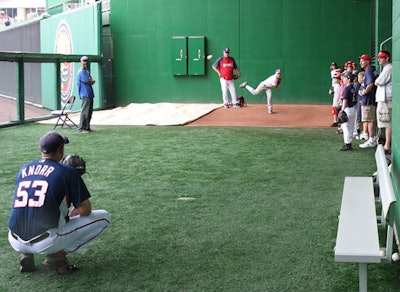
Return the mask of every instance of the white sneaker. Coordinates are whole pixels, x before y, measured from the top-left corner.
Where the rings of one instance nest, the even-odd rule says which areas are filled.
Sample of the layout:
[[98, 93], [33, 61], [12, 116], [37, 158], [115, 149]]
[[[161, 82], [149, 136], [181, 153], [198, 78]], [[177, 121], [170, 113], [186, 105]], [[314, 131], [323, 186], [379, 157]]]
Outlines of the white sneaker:
[[359, 145], [360, 148], [372, 148], [377, 146], [377, 142], [376, 139], [370, 140], [372, 139], [368, 139], [367, 141], [362, 144]]
[[229, 108], [228, 104], [224, 104], [223, 107], [227, 109]]
[[240, 84], [239, 87], [239, 88], [243, 88], [247, 86], [248, 83], [246, 82], [244, 82]]
[[369, 138], [369, 137], [368, 133], [364, 132], [362, 132], [359, 137], [358, 139], [361, 140], [366, 140], [366, 142]]

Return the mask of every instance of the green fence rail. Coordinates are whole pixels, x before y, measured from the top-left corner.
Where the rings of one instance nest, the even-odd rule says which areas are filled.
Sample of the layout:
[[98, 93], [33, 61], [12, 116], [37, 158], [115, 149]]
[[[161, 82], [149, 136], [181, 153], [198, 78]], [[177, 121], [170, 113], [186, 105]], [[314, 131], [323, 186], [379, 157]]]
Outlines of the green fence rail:
[[[17, 94], [16, 101], [16, 106], [17, 116], [16, 120], [0, 124], [0, 127], [4, 127], [27, 123], [35, 121], [39, 119], [33, 119], [25, 120], [25, 111], [24, 106], [25, 100], [24, 79], [25, 81], [24, 64], [27, 63], [52, 63], [55, 65], [56, 83], [56, 96], [61, 97], [61, 79], [60, 64], [64, 62], [80, 62], [81, 55], [73, 55], [41, 53], [13, 52], [4, 52], [0, 52], [0, 61], [11, 62], [16, 63], [16, 90]], [[88, 55], [91, 62], [102, 64], [103, 59], [102, 56], [94, 55]], [[57, 102], [57, 108], [61, 109], [61, 101], [58, 97]], [[102, 66], [99, 66], [101, 71]], [[102, 77], [102, 72], [99, 73]]]

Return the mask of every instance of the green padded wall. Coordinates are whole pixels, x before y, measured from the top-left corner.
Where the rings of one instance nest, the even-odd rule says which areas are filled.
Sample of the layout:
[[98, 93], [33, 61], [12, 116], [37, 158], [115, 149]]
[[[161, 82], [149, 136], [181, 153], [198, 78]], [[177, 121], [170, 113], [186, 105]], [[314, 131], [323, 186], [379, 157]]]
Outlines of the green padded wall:
[[392, 61], [393, 69], [392, 78], [393, 90], [392, 127], [392, 177], [397, 201], [396, 206], [396, 227], [399, 235], [400, 229], [400, 197], [399, 193], [400, 189], [400, 166], [399, 162], [400, 156], [400, 130], [399, 126], [400, 122], [400, 102], [398, 98], [400, 94], [400, 49], [400, 0], [393, 0], [393, 42]]
[[[100, 55], [101, 51], [101, 5], [99, 4], [80, 9], [73, 13], [57, 14], [40, 22], [41, 30], [41, 53], [47, 53], [76, 54], [87, 55]], [[56, 85], [55, 64], [42, 64], [42, 103], [44, 107], [51, 109], [56, 109], [56, 101], [54, 97], [56, 92]], [[61, 63], [61, 72], [68, 71], [61, 76], [66, 76], [69, 80], [69, 84], [63, 84], [63, 90], [69, 90], [73, 95], [78, 96], [77, 92], [75, 75], [80, 67], [79, 59], [78, 62], [73, 64]], [[95, 95], [94, 105], [95, 109], [103, 107], [102, 84], [100, 74], [100, 65], [96, 63], [91, 63], [90, 68], [91, 74], [96, 81], [96, 83], [93, 87]], [[63, 29], [61, 34], [59, 29], [61, 25], [68, 29]], [[79, 110], [79, 99], [75, 108]]]
[[[373, 1], [319, 0], [296, 1], [290, 0], [206, 0], [202, 1], [182, 0], [161, 1], [157, 0], [119, 0], [111, 2], [110, 24], [114, 43], [114, 59], [116, 104], [121, 105], [136, 102], [221, 102], [220, 86], [217, 76], [211, 68], [212, 62], [222, 55], [222, 49], [228, 45], [242, 72], [242, 77], [236, 84], [246, 80], [254, 85], [270, 75], [277, 66], [283, 70], [283, 79], [280, 90], [274, 92], [274, 101], [280, 103], [306, 103], [329, 104], [332, 98], [326, 93], [330, 84], [329, 75], [329, 63], [334, 60], [341, 64], [349, 60], [358, 61], [357, 57], [362, 54], [371, 52], [371, 41], [373, 37]], [[206, 61], [205, 76], [174, 76], [172, 67], [171, 36], [206, 36], [206, 54], [213, 54], [213, 59]], [[244, 95], [251, 102], [265, 102], [265, 96], [251, 97], [244, 91], [238, 88], [238, 93]]]

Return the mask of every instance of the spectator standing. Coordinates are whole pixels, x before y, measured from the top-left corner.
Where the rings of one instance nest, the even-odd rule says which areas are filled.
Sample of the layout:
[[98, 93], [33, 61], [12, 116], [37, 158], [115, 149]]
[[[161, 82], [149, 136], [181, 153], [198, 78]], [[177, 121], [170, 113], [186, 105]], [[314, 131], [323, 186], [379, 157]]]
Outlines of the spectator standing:
[[376, 94], [377, 110], [377, 121], [379, 129], [385, 129], [385, 140], [384, 149], [386, 153], [391, 153], [391, 145], [392, 123], [392, 65], [390, 62], [390, 53], [387, 51], [380, 51], [378, 55], [377, 54], [379, 64], [383, 68], [379, 76], [375, 81], [375, 85], [377, 86]]
[[354, 76], [353, 87], [355, 91], [357, 96], [356, 113], [355, 122], [355, 126], [354, 130], [353, 135], [357, 139], [359, 138], [360, 134], [361, 116], [361, 104], [358, 100], [358, 95], [359, 89], [361, 85], [358, 81], [358, 75], [353, 73], [352, 73]]
[[343, 145], [337, 150], [342, 151], [348, 151], [353, 149], [352, 146], [353, 133], [355, 121], [356, 110], [355, 105], [356, 107], [356, 94], [352, 84], [354, 79], [354, 75], [349, 72], [344, 73], [346, 74], [342, 74], [342, 80], [345, 85], [342, 96], [342, 110], [347, 114], [348, 120], [347, 122], [341, 124], [341, 128], [343, 132], [344, 145]]
[[330, 65], [330, 73], [332, 81], [332, 87], [333, 85], [333, 78], [339, 74], [340, 74], [340, 69], [338, 67], [336, 62], [332, 62]]
[[331, 80], [332, 84], [330, 90], [328, 91], [333, 97], [332, 108], [333, 122], [330, 127], [335, 127], [339, 126], [337, 118], [338, 112], [338, 106], [340, 106], [340, 99], [339, 94], [340, 88], [340, 84], [341, 76], [340, 78], [341, 71], [338, 67], [336, 62], [331, 62], [330, 67], [330, 72]]
[[[212, 66], [213, 70], [217, 73], [220, 79], [220, 83], [222, 92], [223, 105], [225, 108], [229, 108], [228, 103], [228, 89], [230, 93], [232, 101], [233, 108], [240, 108], [240, 107], [237, 101], [236, 91], [234, 82], [234, 78], [240, 78], [240, 71], [236, 63], [234, 58], [230, 56], [230, 49], [226, 47], [223, 51], [223, 56], [217, 59], [215, 63]], [[236, 71], [237, 75], [234, 75], [234, 71]]]
[[340, 111], [340, 106], [341, 102], [339, 97], [340, 85], [340, 80], [341, 78], [339, 73], [338, 72], [332, 80], [332, 86], [328, 93], [333, 96], [332, 103], [332, 108], [333, 122], [330, 127], [337, 127], [339, 126], [338, 119], [338, 108]]
[[356, 139], [361, 140], [366, 140], [366, 142], [369, 138], [368, 131], [368, 123], [371, 122], [375, 123], [376, 117], [376, 109], [374, 100], [365, 96], [360, 94], [365, 88], [363, 82], [364, 84], [364, 75], [365, 73], [366, 72], [362, 71], [358, 73], [358, 76], [357, 80], [360, 86], [357, 92], [358, 96], [358, 103], [361, 107], [361, 116], [362, 132], [356, 138]]
[[92, 85], [96, 82], [92, 77], [88, 69], [88, 64], [89, 60], [87, 56], [82, 56], [80, 60], [81, 62], [81, 67], [77, 73], [77, 81], [78, 93], [82, 103], [81, 109], [80, 120], [78, 131], [82, 133], [88, 133], [93, 132], [90, 126], [90, 122], [92, 117], [93, 109], [94, 93]]
[[[360, 67], [365, 71], [364, 76], [363, 89], [359, 91], [360, 95], [369, 100], [369, 103], [375, 103], [375, 97], [376, 87], [374, 83], [377, 75], [375, 68], [371, 66], [371, 59], [369, 55], [364, 54], [359, 57], [360, 63]], [[369, 139], [365, 142], [359, 145], [360, 148], [367, 148], [376, 147], [377, 143], [376, 134], [376, 125], [375, 121], [368, 121], [368, 127]]]
[[344, 72], [342, 73], [348, 73], [346, 72], [352, 73], [353, 69], [352, 64], [353, 62], [350, 60], [346, 62], [344, 66]]
[[[342, 78], [340, 79], [339, 96], [338, 95], [339, 103], [339, 107], [341, 110], [342, 106], [342, 98], [344, 90], [346, 85], [345, 86], [344, 79]], [[341, 126], [340, 126], [337, 131], [338, 134], [343, 134], [343, 131]], [[343, 71], [340, 75], [341, 76], [347, 72]]]

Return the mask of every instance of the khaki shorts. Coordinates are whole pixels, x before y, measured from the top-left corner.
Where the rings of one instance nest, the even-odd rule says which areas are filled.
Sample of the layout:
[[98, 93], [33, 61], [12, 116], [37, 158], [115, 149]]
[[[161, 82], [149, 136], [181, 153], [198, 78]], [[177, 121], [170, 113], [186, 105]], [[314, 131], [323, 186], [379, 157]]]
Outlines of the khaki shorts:
[[391, 128], [392, 126], [392, 102], [393, 101], [390, 100], [383, 102], [378, 102], [377, 109], [377, 122], [378, 128]]
[[376, 109], [375, 105], [368, 105], [366, 106], [361, 106], [361, 122], [371, 122], [376, 120]]

